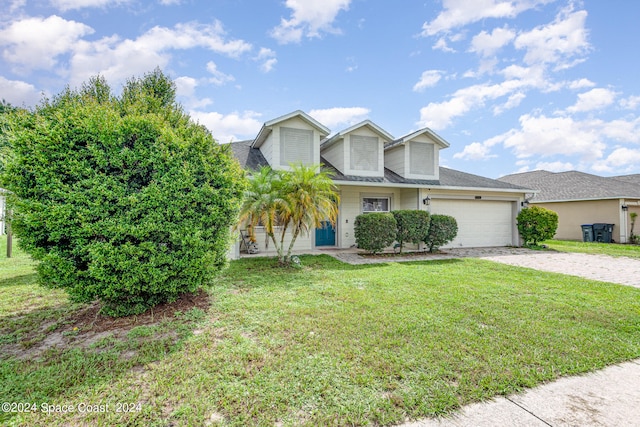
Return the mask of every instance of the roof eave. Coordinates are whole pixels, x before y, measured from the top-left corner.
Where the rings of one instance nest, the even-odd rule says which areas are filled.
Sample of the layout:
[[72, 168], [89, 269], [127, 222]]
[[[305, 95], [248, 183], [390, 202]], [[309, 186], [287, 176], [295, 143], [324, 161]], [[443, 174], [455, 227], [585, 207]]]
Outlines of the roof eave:
[[391, 142], [383, 148], [386, 150], [405, 144], [420, 135], [426, 134], [438, 144], [442, 149], [450, 147], [449, 143], [434, 132], [429, 128], [423, 128], [406, 135], [399, 138]]
[[585, 198], [564, 199], [538, 200], [530, 200], [530, 203], [551, 203], [574, 202], [592, 201], [607, 200], [640, 200], [639, 196], [613, 196], [609, 197]]
[[476, 187], [469, 187], [447, 186], [412, 183], [373, 182], [359, 181], [345, 181], [334, 179], [334, 183], [337, 185], [360, 186], [387, 187], [418, 188], [423, 188], [445, 190], [470, 191], [496, 192], [503, 193], [529, 194], [531, 190], [498, 188]]

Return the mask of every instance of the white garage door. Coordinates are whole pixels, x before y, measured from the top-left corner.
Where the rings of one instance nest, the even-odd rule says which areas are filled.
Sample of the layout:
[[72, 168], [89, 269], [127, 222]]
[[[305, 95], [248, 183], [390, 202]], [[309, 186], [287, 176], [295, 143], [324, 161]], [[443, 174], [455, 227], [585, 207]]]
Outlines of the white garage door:
[[458, 234], [454, 241], [447, 244], [446, 247], [480, 247], [507, 246], [513, 244], [513, 230], [515, 222], [512, 211], [512, 202], [497, 201], [467, 200], [435, 199], [431, 201], [431, 213], [449, 215], [454, 217], [458, 224]]

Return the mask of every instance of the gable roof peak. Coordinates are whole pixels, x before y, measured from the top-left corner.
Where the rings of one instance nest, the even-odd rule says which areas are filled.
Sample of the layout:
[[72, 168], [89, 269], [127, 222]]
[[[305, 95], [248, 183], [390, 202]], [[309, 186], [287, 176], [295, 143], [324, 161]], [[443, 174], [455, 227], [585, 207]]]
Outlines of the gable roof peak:
[[439, 145], [443, 148], [447, 148], [451, 145], [445, 140], [429, 128], [425, 127], [414, 131], [413, 131], [390, 142], [390, 143], [385, 146], [385, 150], [389, 149], [396, 146], [405, 144], [419, 136], [424, 134], [435, 141]]
[[347, 128], [326, 139], [321, 142], [321, 146], [325, 148], [337, 141], [341, 139], [346, 135], [359, 129], [363, 127], [368, 127], [384, 139], [391, 141], [395, 138], [385, 130], [370, 120], [366, 119]]
[[319, 131], [321, 139], [331, 133], [330, 129], [325, 126], [303, 111], [301, 110], [296, 110], [268, 121], [264, 123], [255, 139], [253, 140], [252, 147], [259, 147], [271, 132], [274, 126], [280, 123], [295, 117], [298, 117]]

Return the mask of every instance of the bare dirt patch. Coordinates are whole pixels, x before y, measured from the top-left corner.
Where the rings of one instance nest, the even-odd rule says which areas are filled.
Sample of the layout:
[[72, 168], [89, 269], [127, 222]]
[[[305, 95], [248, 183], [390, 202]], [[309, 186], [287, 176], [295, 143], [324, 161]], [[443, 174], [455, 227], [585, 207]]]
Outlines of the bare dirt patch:
[[[196, 308], [206, 311], [210, 305], [209, 296], [206, 291], [201, 290], [193, 294], [185, 294], [174, 302], [161, 304], [142, 314], [115, 318], [100, 314], [101, 304], [96, 302], [83, 307], [59, 319], [48, 319], [20, 336], [19, 342], [0, 344], [0, 357], [15, 357], [22, 360], [40, 357], [46, 352], [52, 349], [86, 348], [102, 339], [110, 337], [117, 339], [124, 338], [134, 327], [155, 325], [165, 321], [175, 320], [177, 312], [184, 313]], [[9, 334], [13, 331], [6, 330], [0, 330], [0, 334]]]

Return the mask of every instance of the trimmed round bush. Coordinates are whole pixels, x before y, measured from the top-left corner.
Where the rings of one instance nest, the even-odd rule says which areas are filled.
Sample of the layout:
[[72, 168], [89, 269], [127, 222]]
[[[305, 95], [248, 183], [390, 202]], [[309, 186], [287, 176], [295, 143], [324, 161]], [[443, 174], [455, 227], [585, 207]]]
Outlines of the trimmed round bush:
[[396, 236], [396, 229], [397, 225], [394, 216], [390, 213], [365, 213], [357, 216], [354, 223], [354, 234], [358, 248], [363, 249], [374, 254], [380, 252], [391, 245], [394, 241]]
[[392, 212], [397, 224], [396, 240], [400, 246], [400, 252], [401, 254], [405, 243], [409, 242], [417, 245], [418, 244], [423, 241], [424, 237], [428, 232], [430, 223], [430, 216], [429, 212], [420, 210], [397, 210]]
[[536, 247], [539, 242], [553, 238], [557, 230], [558, 224], [558, 214], [551, 210], [537, 206], [531, 206], [521, 210], [517, 217], [517, 227], [525, 245], [531, 244]]
[[140, 313], [157, 304], [177, 299], [183, 293], [192, 292], [209, 283], [225, 262], [230, 242], [230, 228], [236, 221], [243, 184], [242, 172], [227, 147], [217, 145], [208, 131], [191, 120], [174, 101], [175, 89], [172, 81], [157, 70], [141, 79], [129, 80], [120, 98], [112, 97], [105, 81], [97, 77], [79, 91], [67, 90], [52, 100], [47, 100], [34, 111], [16, 114], [12, 129], [15, 157], [8, 167], [4, 182], [17, 197], [13, 224], [21, 246], [39, 262], [37, 268], [40, 283], [49, 287], [66, 289], [72, 300], [86, 302], [97, 300], [103, 301], [103, 312], [115, 316]]
[[430, 252], [435, 252], [442, 246], [451, 241], [457, 236], [458, 230], [457, 222], [454, 217], [446, 215], [432, 214], [429, 230], [424, 240]]

